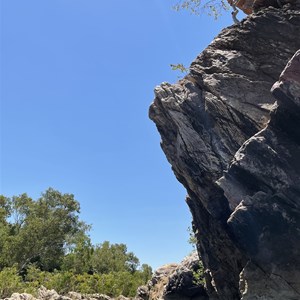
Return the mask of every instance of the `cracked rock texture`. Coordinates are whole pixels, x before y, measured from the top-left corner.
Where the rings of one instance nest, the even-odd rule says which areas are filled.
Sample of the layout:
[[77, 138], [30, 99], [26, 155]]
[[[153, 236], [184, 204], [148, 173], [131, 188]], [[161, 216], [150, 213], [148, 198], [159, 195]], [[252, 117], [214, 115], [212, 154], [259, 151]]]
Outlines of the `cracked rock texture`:
[[164, 83], [155, 89], [156, 98], [150, 108], [150, 117], [155, 123], [162, 139], [161, 146], [177, 178], [187, 189], [187, 201], [193, 217], [193, 226], [198, 242], [198, 250], [206, 270], [206, 288], [210, 299], [300, 299], [300, 217], [299, 213], [300, 199], [300, 99], [299, 53], [295, 56], [286, 69], [282, 72], [288, 62], [300, 47], [300, 3], [297, 1], [280, 9], [269, 7], [222, 31], [191, 65], [189, 75], [175, 84]]
[[188, 256], [179, 264], [168, 264], [157, 269], [152, 278], [148, 283], [147, 286], [143, 286], [138, 288], [136, 300], [208, 300], [207, 292], [201, 282], [197, 282], [193, 275], [199, 268], [199, 257], [197, 253], [193, 252]]

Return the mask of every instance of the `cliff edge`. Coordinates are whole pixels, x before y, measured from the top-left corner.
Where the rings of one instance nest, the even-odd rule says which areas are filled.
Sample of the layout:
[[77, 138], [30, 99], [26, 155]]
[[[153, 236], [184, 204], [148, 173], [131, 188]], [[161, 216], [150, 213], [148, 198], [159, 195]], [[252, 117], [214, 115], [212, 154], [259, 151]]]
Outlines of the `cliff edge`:
[[193, 228], [196, 234], [198, 251], [206, 269], [206, 288], [210, 299], [300, 299], [300, 125], [300, 73], [299, 52], [293, 56], [300, 47], [300, 1], [278, 9], [270, 7], [249, 16], [239, 24], [224, 29], [204, 51], [191, 64], [190, 73], [176, 84], [163, 83], [155, 89], [156, 98], [150, 108], [150, 117], [155, 123], [162, 139], [161, 146], [178, 180], [185, 186], [188, 195], [186, 200], [193, 217]]

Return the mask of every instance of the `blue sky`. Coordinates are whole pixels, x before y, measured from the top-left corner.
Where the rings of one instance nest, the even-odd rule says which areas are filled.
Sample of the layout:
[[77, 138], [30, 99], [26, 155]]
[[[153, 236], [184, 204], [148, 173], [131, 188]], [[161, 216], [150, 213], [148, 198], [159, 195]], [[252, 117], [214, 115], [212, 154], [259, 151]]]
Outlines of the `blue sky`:
[[207, 16], [196, 17], [184, 12], [177, 13], [171, 9], [176, 0], [117, 0], [113, 1], [93, 0], [1, 0], [1, 172], [0, 193], [9, 196], [25, 192], [35, 199], [50, 186], [64, 193], [73, 193], [81, 205], [81, 218], [93, 226], [91, 237], [94, 244], [108, 240], [114, 243], [125, 243], [139, 258], [142, 263], [148, 263], [154, 268], [169, 262], [178, 262], [192, 250], [187, 242], [188, 236], [187, 228], [190, 224], [191, 218], [185, 202], [185, 190], [176, 180], [160, 147], [160, 138], [154, 125], [148, 118], [148, 108], [154, 97], [153, 88], [164, 81], [175, 82], [179, 74], [171, 70], [170, 64], [182, 63], [188, 66], [222, 29], [232, 23], [229, 12], [217, 21]]

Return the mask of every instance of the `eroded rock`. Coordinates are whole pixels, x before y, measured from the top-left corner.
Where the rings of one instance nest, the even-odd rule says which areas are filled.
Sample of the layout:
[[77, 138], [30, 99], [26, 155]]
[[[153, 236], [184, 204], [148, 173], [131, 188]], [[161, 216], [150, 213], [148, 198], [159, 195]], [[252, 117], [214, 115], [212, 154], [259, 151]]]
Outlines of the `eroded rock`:
[[[299, 201], [299, 167], [298, 138], [299, 118], [296, 107], [299, 97], [295, 96], [297, 83], [289, 84], [289, 90], [284, 90], [283, 83], [273, 89], [273, 94], [278, 100], [278, 108], [274, 110], [275, 99], [270, 92], [272, 86], [289, 60], [300, 46], [300, 4], [295, 2], [278, 9], [270, 7], [250, 16], [239, 24], [225, 29], [197, 58], [191, 65], [190, 74], [176, 84], [172, 85], [165, 83], [155, 89], [156, 97], [150, 108], [150, 117], [155, 123], [162, 138], [161, 146], [167, 157], [177, 178], [186, 187], [188, 194], [187, 201], [193, 216], [193, 224], [198, 242], [198, 249], [208, 273], [207, 288], [210, 297], [216, 299], [254, 299], [253, 294], [247, 298], [244, 287], [250, 287], [247, 277], [251, 272], [247, 269], [250, 260], [258, 267], [264, 266], [263, 270], [266, 274], [262, 282], [269, 276], [285, 276], [281, 286], [286, 282], [295, 289], [299, 269], [297, 257], [295, 267], [288, 265], [288, 257], [298, 254], [298, 219], [299, 206], [293, 203]], [[294, 66], [281, 75], [281, 81], [298, 78]], [[266, 291], [264, 299], [269, 299], [270, 294]], [[243, 279], [240, 284], [240, 274], [243, 270]], [[284, 251], [282, 245], [289, 245]], [[295, 236], [288, 242], [290, 235]], [[290, 99], [292, 91], [294, 100]]]
[[179, 264], [167, 264], [156, 270], [152, 278], [149, 282], [147, 286], [139, 287], [137, 295], [137, 299], [150, 300], [207, 300], [208, 297], [203, 285], [195, 281], [194, 273], [199, 269], [199, 258], [197, 253], [194, 252], [188, 256]]
[[[251, 265], [247, 264], [243, 271], [243, 279], [248, 287], [243, 290], [243, 299], [251, 299], [256, 293], [263, 294], [269, 299], [300, 299], [300, 188], [300, 55], [300, 49], [291, 60], [281, 75], [279, 81], [273, 85], [272, 92], [277, 99], [278, 105], [271, 114], [271, 119], [268, 126], [248, 140], [237, 153], [228, 171], [222, 179], [222, 187], [226, 193], [228, 187], [231, 191], [237, 183], [238, 188], [235, 192], [239, 203], [229, 219], [228, 223], [240, 246], [251, 259]], [[263, 279], [257, 281], [254, 277]], [[251, 289], [250, 285], [256, 287]]]

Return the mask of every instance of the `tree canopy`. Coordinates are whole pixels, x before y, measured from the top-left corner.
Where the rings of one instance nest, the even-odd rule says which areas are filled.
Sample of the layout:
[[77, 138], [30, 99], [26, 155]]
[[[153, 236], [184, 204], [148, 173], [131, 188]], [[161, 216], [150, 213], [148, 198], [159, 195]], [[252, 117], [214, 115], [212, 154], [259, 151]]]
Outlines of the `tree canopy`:
[[0, 230], [1, 234], [0, 249], [1, 253], [0, 268], [6, 266], [18, 265], [19, 270], [26, 268], [28, 264], [34, 263], [43, 270], [49, 271], [59, 267], [65, 253], [65, 249], [73, 242], [76, 235], [85, 234], [88, 228], [86, 224], [79, 220], [80, 205], [74, 198], [73, 194], [63, 194], [53, 189], [49, 188], [36, 202], [25, 194], [9, 198], [1, 196]]
[[[152, 272], [151, 267], [145, 264], [139, 269], [139, 260], [133, 252], [128, 252], [126, 244], [112, 244], [106, 241], [98, 245], [93, 245], [88, 234], [90, 227], [79, 218], [80, 210], [80, 205], [72, 194], [64, 194], [49, 187], [37, 200], [33, 200], [25, 193], [18, 196], [8, 197], [1, 195], [0, 200], [0, 298], [9, 292], [1, 292], [7, 290], [9, 278], [19, 286], [35, 286], [39, 283], [51, 288], [55, 288], [63, 292], [67, 292], [68, 288], [79, 291], [104, 292], [116, 297], [120, 293], [133, 296], [137, 287], [144, 284], [150, 279]], [[68, 282], [68, 284], [61, 284], [61, 282]], [[5, 288], [1, 291], [1, 284]], [[11, 284], [16, 289], [17, 285]]]

